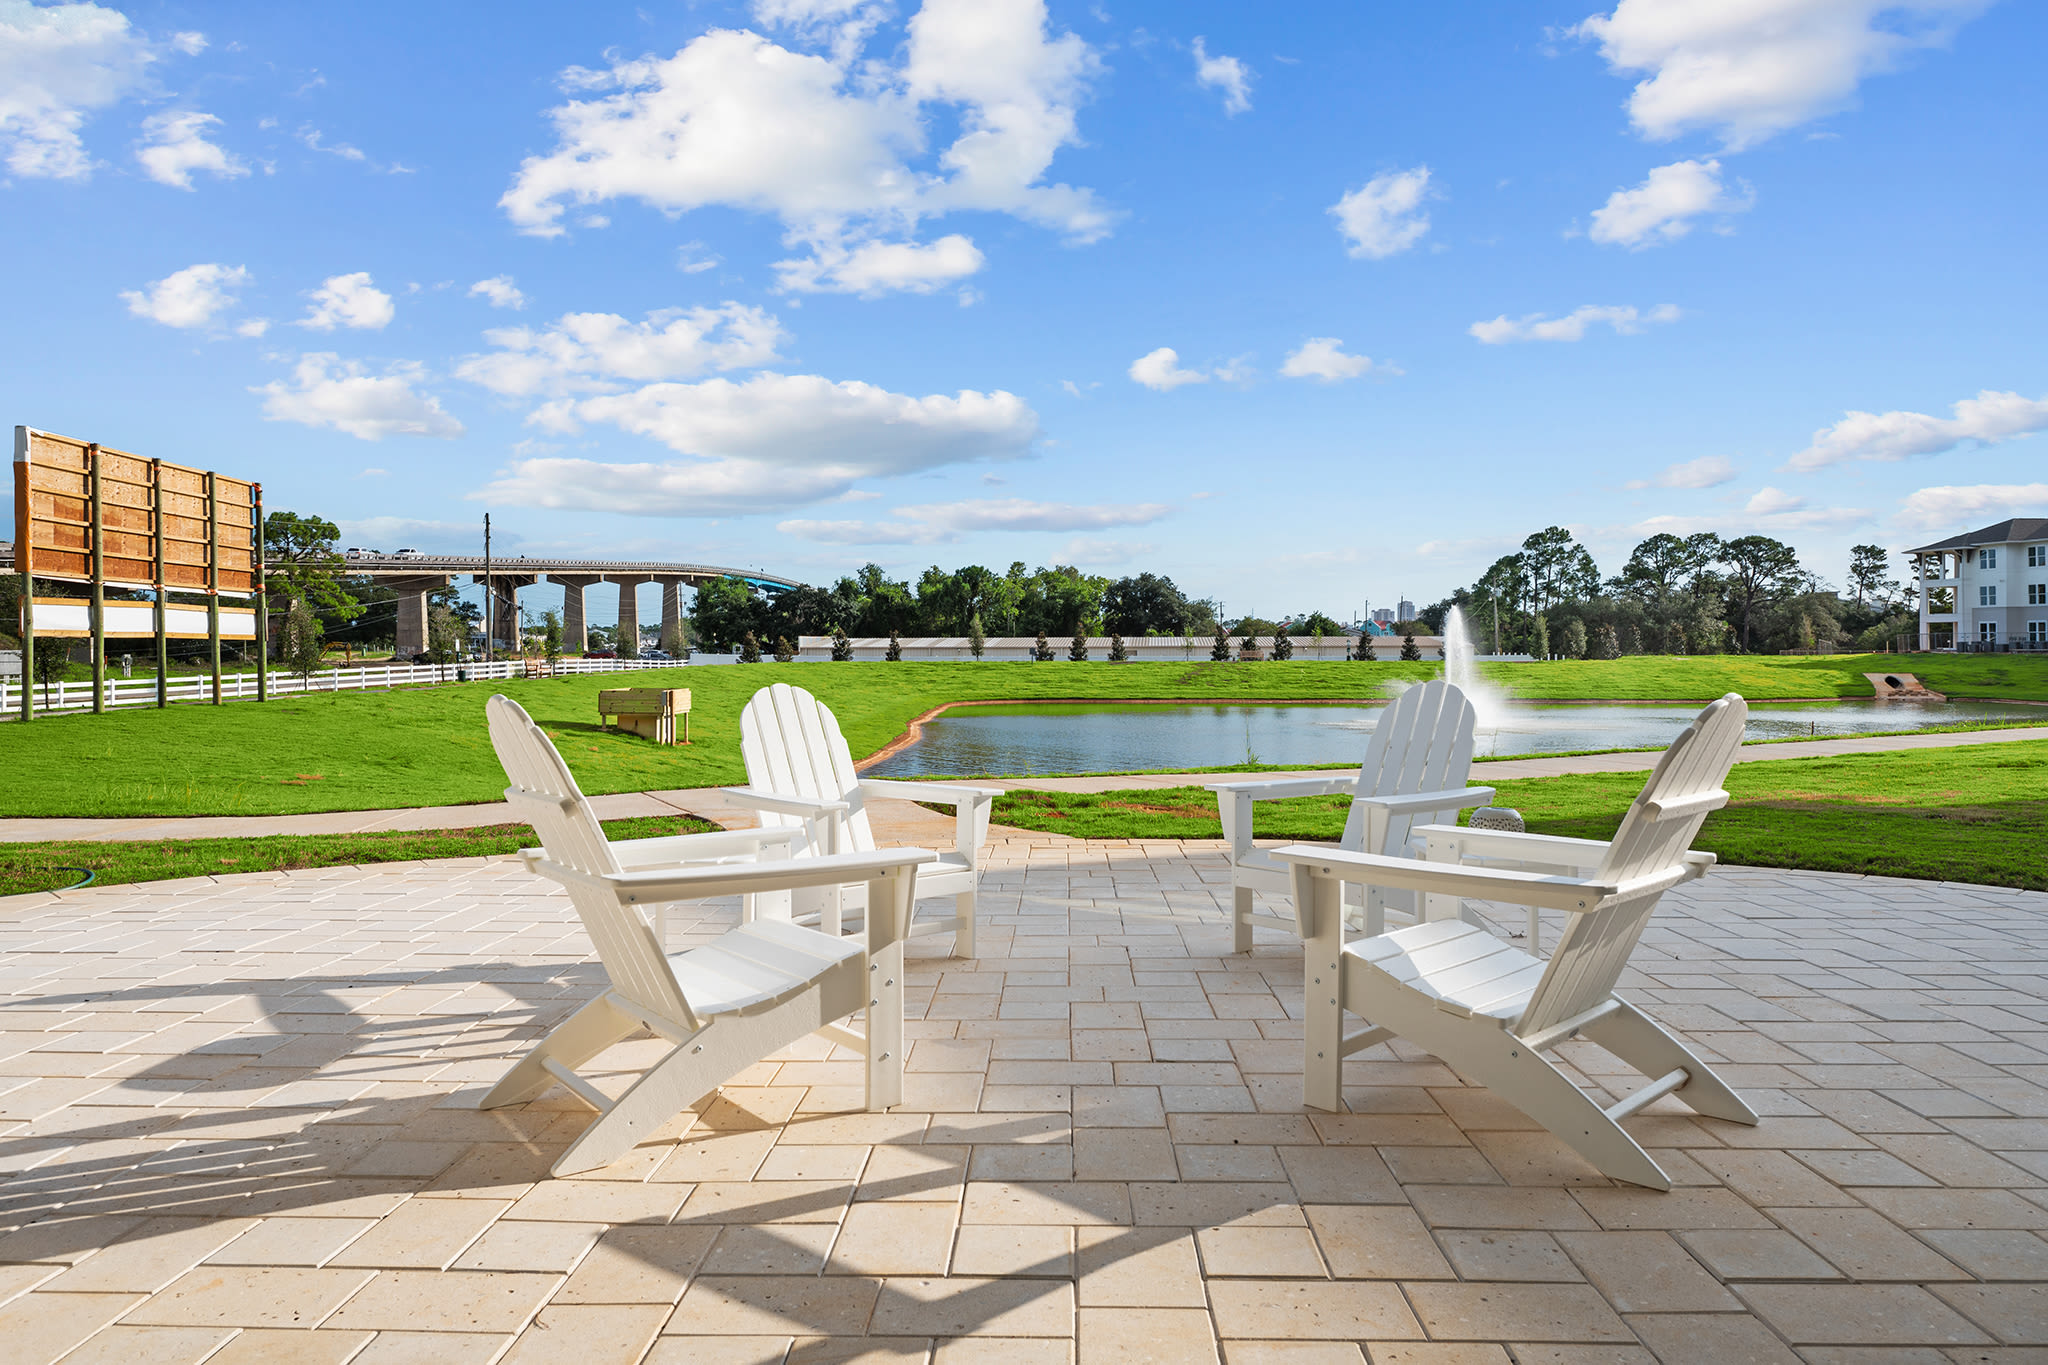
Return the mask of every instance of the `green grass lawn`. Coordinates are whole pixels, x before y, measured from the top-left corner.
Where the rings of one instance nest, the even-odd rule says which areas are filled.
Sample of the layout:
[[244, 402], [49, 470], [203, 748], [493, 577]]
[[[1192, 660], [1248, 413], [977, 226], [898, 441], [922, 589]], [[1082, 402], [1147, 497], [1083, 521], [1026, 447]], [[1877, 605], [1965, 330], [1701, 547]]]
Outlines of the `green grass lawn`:
[[[495, 801], [505, 784], [484, 732], [483, 703], [496, 690], [512, 695], [543, 723], [590, 794], [737, 783], [745, 778], [737, 743], [739, 711], [754, 690], [778, 679], [811, 688], [834, 709], [856, 755], [869, 754], [890, 742], [918, 715], [949, 701], [1170, 699], [1248, 701], [1336, 701], [1376, 699], [1387, 682], [1434, 677], [1441, 665], [1322, 662], [1220, 664], [1197, 663], [808, 663], [700, 668], [300, 696], [282, 700], [60, 716], [0, 725], [0, 817], [269, 814]], [[1861, 672], [1910, 666], [1935, 687], [1962, 695], [2048, 699], [2048, 658], [1879, 656], [1821, 658], [1636, 658], [1600, 663], [1489, 665], [1508, 690], [1525, 697], [1706, 698], [1731, 689], [1758, 697], [1870, 695]], [[594, 697], [601, 688], [622, 685], [693, 688], [692, 746], [670, 748], [597, 727]]]
[[[1695, 845], [1735, 864], [1848, 872], [2048, 890], [2048, 740], [1737, 765], [1728, 777], [1731, 805], [1709, 816]], [[996, 800], [993, 819], [1000, 823], [1088, 838], [1222, 838], [1214, 796], [1199, 786], [1092, 795], [1015, 791]], [[1644, 773], [1613, 773], [1487, 782], [1497, 788], [1496, 803], [1521, 810], [1532, 832], [1598, 839], [1610, 838], [1627, 806], [1647, 779]], [[1333, 796], [1260, 803], [1256, 826], [1259, 837], [1333, 841], [1341, 834], [1348, 802]]]
[[[94, 884], [120, 884], [201, 876], [456, 857], [503, 855], [537, 843], [533, 828], [519, 823], [461, 829], [375, 832], [326, 836], [286, 836], [121, 842], [71, 841], [0, 845], [0, 896], [57, 889], [80, 881], [83, 869], [94, 873]], [[707, 831], [716, 827], [690, 816], [648, 817], [602, 822], [612, 839], [637, 839]]]

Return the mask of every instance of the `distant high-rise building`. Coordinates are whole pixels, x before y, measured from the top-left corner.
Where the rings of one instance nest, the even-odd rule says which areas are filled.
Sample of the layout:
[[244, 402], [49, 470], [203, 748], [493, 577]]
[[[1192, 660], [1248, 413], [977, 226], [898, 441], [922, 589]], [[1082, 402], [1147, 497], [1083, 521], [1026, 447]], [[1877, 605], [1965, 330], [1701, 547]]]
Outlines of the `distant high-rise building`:
[[1416, 619], [1416, 605], [1411, 601], [1402, 598], [1397, 605], [1398, 614], [1396, 619], [1403, 621], [1410, 621]]
[[1371, 621], [1383, 625], [1390, 625], [1397, 619], [1394, 610], [1390, 608], [1380, 608], [1372, 611], [1370, 615]]

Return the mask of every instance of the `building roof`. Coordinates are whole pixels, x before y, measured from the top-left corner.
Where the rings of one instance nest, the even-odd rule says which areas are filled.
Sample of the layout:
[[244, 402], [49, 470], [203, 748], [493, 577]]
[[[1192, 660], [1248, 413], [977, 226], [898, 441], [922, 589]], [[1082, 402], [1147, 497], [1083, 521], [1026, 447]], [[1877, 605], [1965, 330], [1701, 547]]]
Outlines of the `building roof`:
[[1937, 551], [1963, 549], [2025, 541], [2048, 540], [2048, 518], [2014, 518], [1977, 530], [1904, 552], [1908, 554], [1932, 553]]

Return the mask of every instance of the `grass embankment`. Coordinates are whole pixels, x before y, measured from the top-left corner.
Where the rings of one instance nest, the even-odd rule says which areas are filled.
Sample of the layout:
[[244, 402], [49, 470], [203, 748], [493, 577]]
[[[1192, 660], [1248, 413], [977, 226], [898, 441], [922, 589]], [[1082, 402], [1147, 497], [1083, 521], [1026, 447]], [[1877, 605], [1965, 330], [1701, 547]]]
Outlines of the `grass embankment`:
[[[465, 829], [375, 832], [320, 836], [285, 836], [120, 842], [72, 841], [0, 845], [0, 896], [57, 889], [80, 881], [83, 869], [93, 872], [95, 884], [121, 884], [202, 876], [461, 857], [497, 856], [535, 845], [536, 836], [529, 825], [508, 824]], [[602, 822], [612, 839], [648, 838], [708, 831], [717, 827], [690, 816], [648, 817]]]
[[[1726, 782], [1732, 804], [1708, 817], [1694, 845], [1734, 864], [1858, 873], [2048, 890], [2048, 740], [1736, 765]], [[1199, 786], [1088, 795], [1013, 791], [996, 801], [993, 818], [1000, 823], [1088, 838], [1222, 838], [1214, 796]], [[1474, 779], [1497, 789], [1496, 804], [1518, 808], [1534, 833], [1606, 839], [1647, 777], [1642, 773], [1593, 774], [1486, 782], [1483, 770]], [[1334, 841], [1342, 832], [1348, 801], [1340, 796], [1259, 803], [1256, 827], [1259, 837]]]
[[[593, 794], [738, 783], [745, 778], [738, 747], [738, 712], [757, 688], [781, 680], [812, 689], [833, 708], [856, 755], [872, 753], [896, 738], [913, 718], [950, 701], [1115, 700], [1335, 701], [1377, 698], [1387, 682], [1435, 677], [1441, 665], [1322, 662], [1222, 664], [1196, 663], [807, 663], [684, 669], [295, 696], [281, 700], [59, 716], [0, 726], [0, 817], [298, 813], [483, 802], [497, 799], [504, 782], [484, 732], [483, 702], [499, 690], [520, 700], [554, 738], [586, 791]], [[2048, 700], [2048, 659], [1874, 655], [1815, 658], [1727, 657], [1488, 665], [1489, 675], [1515, 695], [1536, 698], [1700, 699], [1733, 690], [1757, 697], [1869, 697], [1863, 672], [1909, 668], [1934, 688], [1962, 695]], [[693, 688], [692, 746], [668, 748], [597, 726], [595, 693], [619, 685]]]

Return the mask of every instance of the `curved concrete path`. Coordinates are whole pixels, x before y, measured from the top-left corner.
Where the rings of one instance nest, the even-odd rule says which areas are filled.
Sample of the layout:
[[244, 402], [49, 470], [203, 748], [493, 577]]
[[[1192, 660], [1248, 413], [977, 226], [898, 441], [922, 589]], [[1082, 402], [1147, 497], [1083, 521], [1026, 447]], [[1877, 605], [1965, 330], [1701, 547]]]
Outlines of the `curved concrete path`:
[[[514, 822], [508, 804], [497, 802], [450, 806], [266, 816], [0, 819], [0, 842], [113, 841], [328, 834], [464, 828]], [[1745, 746], [1736, 761], [1753, 762], [2048, 739], [2048, 727], [1936, 734], [1855, 737]], [[601, 795], [591, 799], [601, 819], [690, 814], [728, 828], [752, 827], [754, 814], [729, 802], [718, 787]], [[1560, 757], [1488, 761], [1474, 765], [1476, 783], [1580, 773], [1649, 771], [1661, 750]], [[1259, 774], [1149, 774], [978, 781], [977, 786], [1087, 793], [1149, 789], [1255, 777]], [[876, 802], [873, 817], [889, 822], [884, 838], [949, 839], [951, 823], [908, 802]]]

